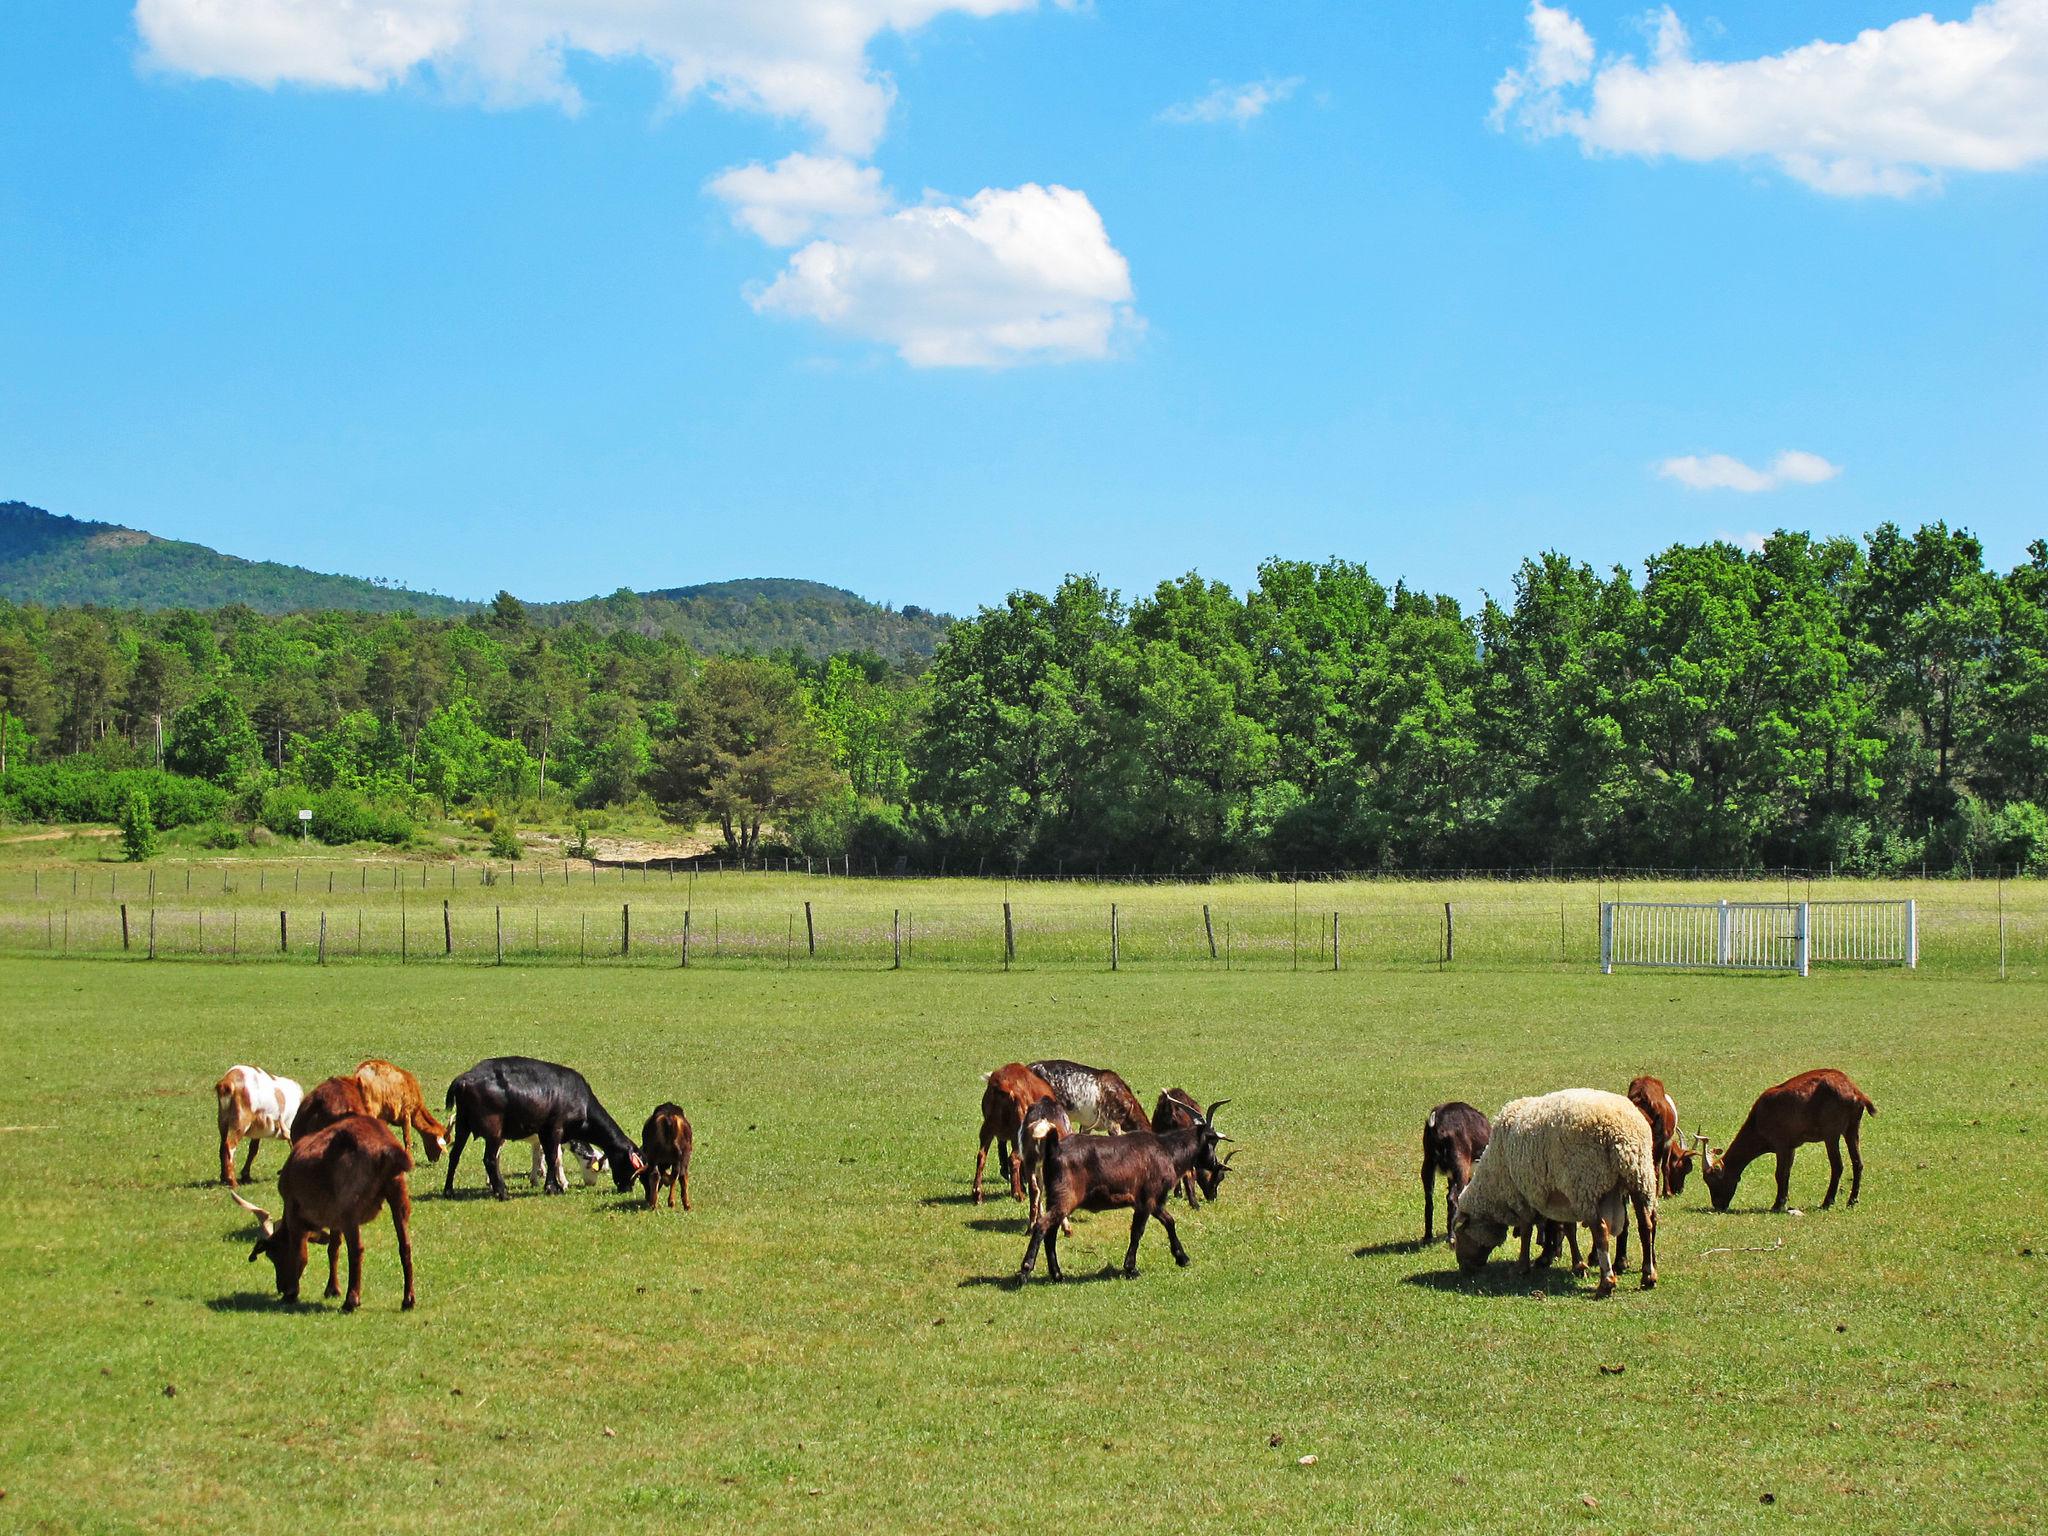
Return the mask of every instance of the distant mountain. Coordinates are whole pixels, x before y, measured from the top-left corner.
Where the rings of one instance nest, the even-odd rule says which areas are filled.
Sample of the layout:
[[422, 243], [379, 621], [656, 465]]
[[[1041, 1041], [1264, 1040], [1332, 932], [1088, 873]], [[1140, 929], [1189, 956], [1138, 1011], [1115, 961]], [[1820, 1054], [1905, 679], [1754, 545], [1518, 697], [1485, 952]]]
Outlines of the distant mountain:
[[308, 610], [408, 611], [423, 615], [457, 615], [473, 610], [475, 603], [277, 563], [249, 561], [196, 544], [161, 538], [140, 530], [53, 514], [20, 502], [0, 502], [0, 598], [56, 606], [96, 605], [129, 608], [210, 608], [239, 603], [268, 614]]
[[[459, 617], [479, 610], [480, 603], [277, 563], [244, 560], [197, 544], [157, 537], [145, 531], [53, 514], [21, 502], [0, 502], [0, 599], [56, 606], [206, 609], [239, 603], [267, 614], [327, 610], [409, 612], [428, 617]], [[866, 649], [900, 662], [931, 657], [951, 620], [911, 604], [898, 609], [869, 602], [850, 591], [805, 580], [766, 578], [737, 580], [528, 606], [534, 622], [554, 628], [582, 622], [605, 634], [621, 630], [681, 637], [701, 652], [766, 652], [793, 648], [814, 655]]]

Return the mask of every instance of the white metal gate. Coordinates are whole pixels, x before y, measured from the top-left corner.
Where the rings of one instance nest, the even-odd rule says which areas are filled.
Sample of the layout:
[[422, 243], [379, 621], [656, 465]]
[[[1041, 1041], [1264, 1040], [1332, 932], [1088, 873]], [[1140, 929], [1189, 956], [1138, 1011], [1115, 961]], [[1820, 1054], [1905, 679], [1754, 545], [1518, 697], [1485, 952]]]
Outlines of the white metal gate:
[[1609, 975], [1617, 966], [1780, 971], [1807, 976], [1812, 964], [1832, 962], [1917, 965], [1917, 906], [1913, 900], [1889, 901], [1655, 903], [1647, 902], [1603, 902], [1601, 910], [1601, 967]]

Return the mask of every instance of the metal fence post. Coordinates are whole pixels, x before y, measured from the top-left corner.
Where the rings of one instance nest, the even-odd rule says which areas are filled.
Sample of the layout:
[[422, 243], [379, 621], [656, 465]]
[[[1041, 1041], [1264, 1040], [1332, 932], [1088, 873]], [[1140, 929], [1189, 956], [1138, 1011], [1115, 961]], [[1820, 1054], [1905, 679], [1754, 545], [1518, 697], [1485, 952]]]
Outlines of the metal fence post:
[[1112, 902], [1110, 910], [1110, 948], [1111, 968], [1113, 972], [1119, 970], [1120, 958], [1118, 911], [1117, 904]]
[[1731, 915], [1728, 901], [1721, 899], [1717, 919], [1717, 964], [1723, 967], [1730, 966], [1732, 953], [1732, 938]]
[[1803, 978], [1810, 975], [1810, 903], [1802, 902], [1796, 904], [1797, 922], [1795, 933], [1795, 953], [1797, 974]]
[[1602, 901], [1600, 905], [1600, 960], [1602, 975], [1612, 975], [1614, 967], [1614, 933], [1615, 903]]
[[1909, 968], [1917, 968], [1918, 954], [1917, 909], [1917, 898], [1908, 898], [1905, 903], [1906, 949], [1906, 963]]

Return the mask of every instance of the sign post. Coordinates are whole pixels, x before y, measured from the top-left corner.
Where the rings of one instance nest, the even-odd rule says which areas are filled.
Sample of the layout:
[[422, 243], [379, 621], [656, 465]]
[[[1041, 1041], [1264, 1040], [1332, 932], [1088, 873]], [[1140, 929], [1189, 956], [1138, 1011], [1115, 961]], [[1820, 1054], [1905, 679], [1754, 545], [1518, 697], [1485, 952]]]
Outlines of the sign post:
[[306, 844], [309, 840], [310, 823], [314, 815], [310, 808], [300, 808], [297, 814], [302, 828], [302, 845]]

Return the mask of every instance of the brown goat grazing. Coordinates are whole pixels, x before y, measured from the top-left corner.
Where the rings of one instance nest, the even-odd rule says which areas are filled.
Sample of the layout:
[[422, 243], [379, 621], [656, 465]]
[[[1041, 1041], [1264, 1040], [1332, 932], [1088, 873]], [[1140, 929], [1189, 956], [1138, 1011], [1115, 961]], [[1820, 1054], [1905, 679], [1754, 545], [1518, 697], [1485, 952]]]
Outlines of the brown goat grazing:
[[350, 1116], [369, 1116], [369, 1111], [361, 1085], [354, 1076], [326, 1078], [305, 1095], [292, 1122], [291, 1132], [294, 1142]]
[[[1073, 1135], [1072, 1121], [1064, 1107], [1049, 1094], [1039, 1098], [1025, 1113], [1018, 1141], [1018, 1156], [1022, 1164], [1023, 1180], [1029, 1199], [1028, 1220], [1035, 1221], [1043, 1208], [1045, 1195], [1044, 1168], [1047, 1145], [1046, 1134], [1036, 1129], [1041, 1125], [1048, 1125], [1062, 1137]], [[1063, 1223], [1062, 1236], [1072, 1235], [1071, 1221]]]
[[361, 1085], [370, 1116], [398, 1128], [404, 1145], [410, 1150], [411, 1132], [417, 1128], [421, 1135], [428, 1162], [437, 1162], [448, 1143], [448, 1129], [428, 1110], [419, 1081], [413, 1073], [390, 1062], [372, 1058], [360, 1063], [354, 1075]]
[[1659, 1079], [1640, 1075], [1629, 1083], [1626, 1096], [1645, 1117], [1651, 1127], [1654, 1162], [1658, 1176], [1660, 1198], [1680, 1194], [1697, 1154], [1695, 1150], [1683, 1150], [1676, 1104]]
[[1142, 1105], [1125, 1080], [1112, 1070], [1092, 1068], [1066, 1059], [1049, 1059], [1031, 1062], [1028, 1067], [1048, 1084], [1054, 1096], [1068, 1112], [1076, 1129], [1085, 1132], [1106, 1132], [1113, 1135], [1149, 1131], [1151, 1127]]
[[1038, 1074], [1022, 1064], [1009, 1063], [984, 1076], [979, 1152], [972, 1186], [974, 1204], [983, 1203], [982, 1181], [991, 1142], [996, 1145], [1000, 1164], [1008, 1169], [1013, 1199], [1024, 1200], [1021, 1130], [1027, 1112], [1040, 1098], [1056, 1097], [1051, 1086]]
[[1157, 1136], [1147, 1131], [1115, 1137], [1063, 1136], [1049, 1121], [1034, 1122], [1033, 1131], [1045, 1144], [1046, 1205], [1030, 1226], [1030, 1236], [1019, 1272], [1020, 1280], [1030, 1274], [1043, 1244], [1049, 1282], [1064, 1277], [1057, 1254], [1061, 1227], [1074, 1209], [1105, 1210], [1127, 1207], [1133, 1210], [1130, 1240], [1123, 1268], [1125, 1278], [1136, 1278], [1138, 1245], [1149, 1219], [1156, 1219], [1165, 1227], [1175, 1262], [1183, 1267], [1191, 1263], [1167, 1207], [1172, 1192], [1187, 1169], [1219, 1170], [1216, 1147], [1225, 1138], [1213, 1129], [1213, 1115], [1226, 1101], [1217, 1101], [1189, 1127]]
[[[1175, 1087], [1162, 1092], [1155, 1104], [1150, 1124], [1155, 1135], [1190, 1127], [1202, 1118], [1199, 1102], [1181, 1088]], [[1179, 1181], [1179, 1191], [1191, 1206], [1198, 1206], [1202, 1199], [1214, 1201], [1223, 1178], [1228, 1171], [1228, 1157], [1213, 1174], [1192, 1166]]]
[[1815, 1069], [1800, 1074], [1764, 1092], [1755, 1101], [1737, 1135], [1718, 1156], [1709, 1151], [1703, 1173], [1714, 1211], [1726, 1211], [1747, 1165], [1769, 1152], [1776, 1157], [1776, 1196], [1772, 1211], [1783, 1211], [1787, 1207], [1794, 1150], [1800, 1144], [1826, 1142], [1832, 1175], [1821, 1208], [1831, 1207], [1842, 1175], [1841, 1145], [1846, 1143], [1853, 1170], [1849, 1206], [1857, 1204], [1863, 1167], [1860, 1151], [1860, 1120], [1866, 1112], [1875, 1117], [1877, 1107], [1845, 1074], [1835, 1069]]
[[658, 1193], [665, 1184], [668, 1189], [668, 1204], [673, 1209], [679, 1187], [682, 1207], [686, 1212], [692, 1209], [689, 1191], [689, 1166], [693, 1149], [693, 1130], [681, 1107], [671, 1102], [665, 1102], [655, 1109], [644, 1124], [641, 1151], [647, 1165], [641, 1175], [649, 1210], [656, 1206]]
[[234, 1201], [257, 1216], [263, 1233], [250, 1254], [250, 1263], [265, 1255], [273, 1261], [278, 1291], [287, 1303], [297, 1303], [310, 1240], [326, 1241], [329, 1259], [328, 1297], [341, 1294], [337, 1281], [339, 1246], [347, 1243], [350, 1275], [342, 1311], [355, 1311], [361, 1301], [361, 1229], [387, 1203], [391, 1211], [404, 1277], [403, 1309], [414, 1308], [416, 1296], [409, 1226], [410, 1202], [407, 1178], [413, 1159], [383, 1124], [366, 1116], [351, 1115], [295, 1141], [279, 1179], [284, 1219], [274, 1222], [269, 1213], [231, 1190]]
[[1469, 1181], [1473, 1166], [1486, 1149], [1491, 1137], [1491, 1125], [1485, 1113], [1464, 1101], [1449, 1101], [1434, 1108], [1426, 1119], [1422, 1135], [1421, 1179], [1424, 1191], [1425, 1223], [1423, 1243], [1433, 1241], [1434, 1182], [1440, 1172], [1446, 1180], [1446, 1234], [1454, 1224], [1458, 1198]]

